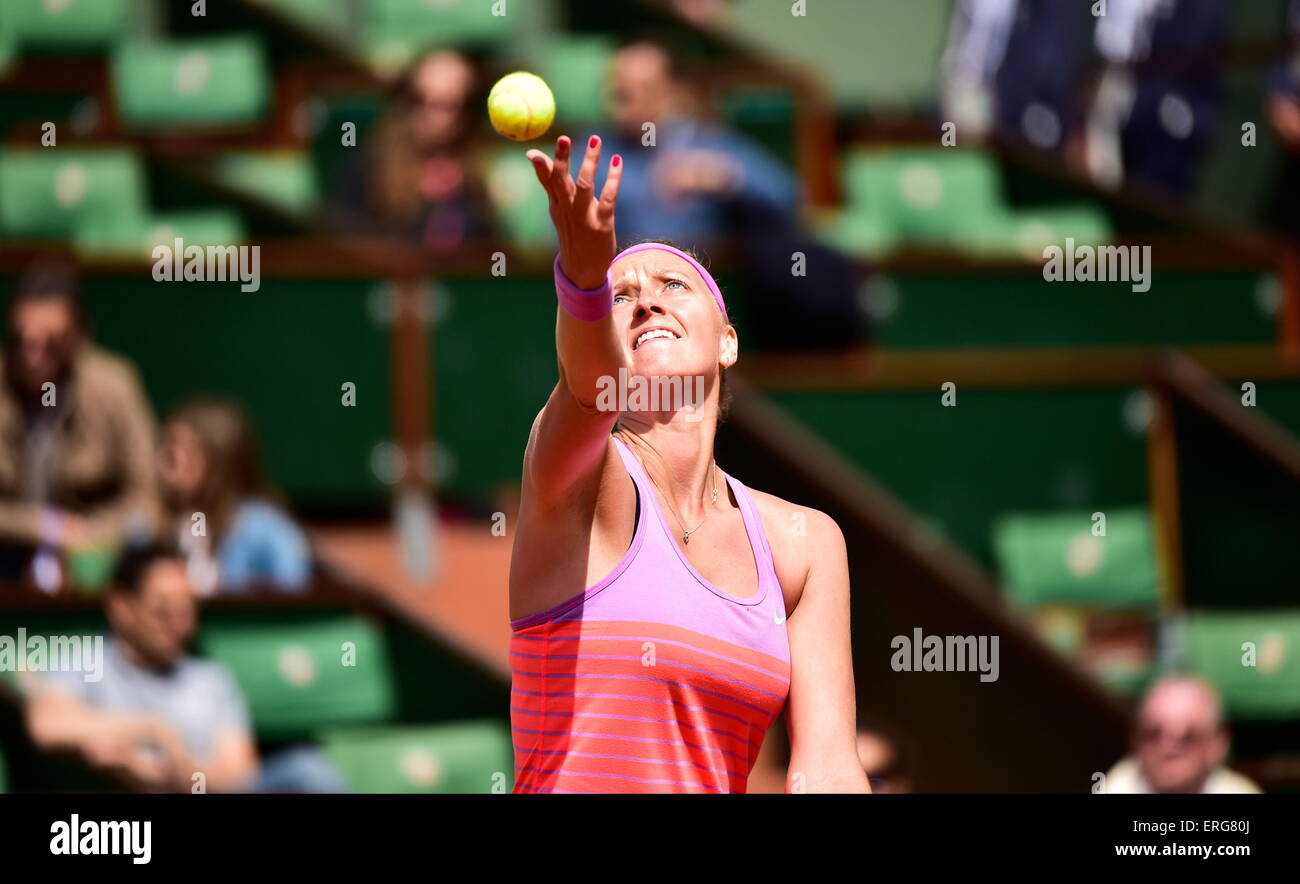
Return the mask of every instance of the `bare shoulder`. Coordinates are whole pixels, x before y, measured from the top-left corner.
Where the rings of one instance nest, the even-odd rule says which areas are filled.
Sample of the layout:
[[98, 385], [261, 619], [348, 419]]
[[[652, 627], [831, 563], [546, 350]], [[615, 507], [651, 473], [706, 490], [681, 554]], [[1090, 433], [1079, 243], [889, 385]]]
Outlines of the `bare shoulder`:
[[819, 563], [833, 563], [837, 568], [846, 558], [845, 542], [841, 529], [832, 517], [820, 510], [789, 501], [775, 495], [750, 488], [750, 493], [759, 511], [785, 597], [788, 611], [792, 611], [800, 598], [812, 568]]
[[[810, 542], [814, 547], [828, 544], [832, 547], [843, 542], [842, 532], [833, 518], [821, 510], [789, 501], [769, 493], [750, 488], [750, 492], [760, 512], [771, 543], [778, 540], [791, 539]], [[790, 545], [794, 548], [808, 549], [809, 543], [802, 542]]]

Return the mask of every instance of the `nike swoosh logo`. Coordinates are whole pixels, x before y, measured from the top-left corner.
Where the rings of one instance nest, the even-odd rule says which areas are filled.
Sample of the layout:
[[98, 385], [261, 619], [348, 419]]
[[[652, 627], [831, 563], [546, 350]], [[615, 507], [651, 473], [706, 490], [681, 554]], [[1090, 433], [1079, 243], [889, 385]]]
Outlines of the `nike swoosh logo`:
[[786, 621], [786, 616], [778, 612], [774, 612], [773, 616], [773, 620], [775, 624], [780, 625]]

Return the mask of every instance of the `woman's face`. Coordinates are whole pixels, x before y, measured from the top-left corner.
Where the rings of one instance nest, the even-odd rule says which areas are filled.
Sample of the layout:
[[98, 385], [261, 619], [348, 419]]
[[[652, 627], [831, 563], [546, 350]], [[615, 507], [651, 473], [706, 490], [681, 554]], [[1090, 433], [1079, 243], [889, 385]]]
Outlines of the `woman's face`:
[[458, 136], [464, 124], [464, 105], [473, 86], [474, 77], [473, 70], [457, 53], [437, 53], [421, 63], [412, 76], [410, 86], [413, 103], [408, 119], [412, 136], [417, 143], [428, 149], [435, 149], [451, 142]]
[[705, 387], [711, 387], [720, 367], [730, 367], [737, 359], [737, 339], [735, 331], [724, 319], [710, 290], [698, 272], [684, 258], [663, 250], [647, 249], [627, 256], [615, 262], [611, 269], [614, 297], [613, 313], [616, 327], [622, 336], [632, 375], [653, 380], [660, 377], [704, 378]]
[[159, 453], [158, 466], [159, 476], [165, 491], [170, 499], [180, 502], [193, 500], [203, 483], [207, 468], [207, 460], [197, 433], [188, 424], [173, 421], [165, 427]]

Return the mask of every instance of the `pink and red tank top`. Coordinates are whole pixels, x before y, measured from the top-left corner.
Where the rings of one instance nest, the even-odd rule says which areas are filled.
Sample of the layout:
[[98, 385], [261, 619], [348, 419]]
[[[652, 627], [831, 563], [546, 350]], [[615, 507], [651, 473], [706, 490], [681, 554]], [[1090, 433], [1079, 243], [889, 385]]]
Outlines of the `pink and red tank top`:
[[741, 599], [711, 584], [692, 565], [669, 532], [652, 487], [638, 458], [615, 436], [615, 444], [638, 490], [639, 513], [631, 546], [609, 575], [582, 593], [550, 609], [511, 622], [511, 714], [515, 756], [515, 793], [629, 792], [742, 793], [766, 733], [784, 705], [789, 691], [790, 661], [783, 597], [759, 513], [744, 484], [724, 473], [740, 508], [758, 571], [757, 593]]

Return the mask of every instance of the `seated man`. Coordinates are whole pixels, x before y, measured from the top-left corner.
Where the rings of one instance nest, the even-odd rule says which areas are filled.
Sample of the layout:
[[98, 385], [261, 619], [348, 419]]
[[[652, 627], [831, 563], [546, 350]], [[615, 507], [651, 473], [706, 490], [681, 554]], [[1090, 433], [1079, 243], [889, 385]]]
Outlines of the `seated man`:
[[1106, 774], [1103, 791], [1115, 794], [1153, 793], [1191, 793], [1224, 794], [1257, 793], [1261, 790], [1252, 781], [1222, 766], [1231, 746], [1219, 696], [1213, 686], [1201, 678], [1186, 674], [1174, 674], [1159, 679], [1146, 693], [1137, 718], [1134, 739], [1134, 755], [1121, 760]]
[[33, 552], [39, 549], [34, 576], [43, 589], [54, 589], [65, 582], [59, 566], [61, 555], [102, 546], [114, 547], [136, 536], [147, 536], [155, 529], [154, 452], [154, 419], [134, 370], [128, 363], [92, 345], [75, 274], [61, 265], [44, 265], [24, 275], [7, 305], [7, 335], [0, 365], [0, 580], [15, 580], [27, 573]]
[[50, 672], [30, 684], [26, 723], [35, 746], [47, 751], [72, 751], [91, 767], [122, 781], [130, 789], [160, 792], [193, 791], [196, 773], [202, 773], [204, 792], [247, 791], [257, 783], [259, 767], [244, 697], [231, 675], [221, 664], [188, 656], [184, 650], [196, 626], [196, 604], [184, 561], [177, 552], [154, 547], [129, 551], [120, 563], [105, 604], [111, 635], [104, 646], [100, 681], [88, 681], [81, 672]]
[[[858, 299], [861, 277], [858, 266], [805, 232], [799, 220], [800, 190], [791, 171], [738, 131], [705, 118], [697, 107], [700, 90], [686, 73], [678, 56], [663, 44], [643, 40], [626, 46], [613, 57], [608, 78], [608, 113], [612, 126], [603, 149], [606, 155], [620, 154], [625, 162], [619, 186], [616, 225], [619, 234], [631, 241], [664, 238], [687, 250], [704, 251], [729, 244], [740, 247], [736, 259], [750, 323], [747, 340], [761, 349], [806, 350], [853, 348], [866, 342], [867, 330]], [[798, 273], [791, 271], [796, 252], [803, 256]]]

